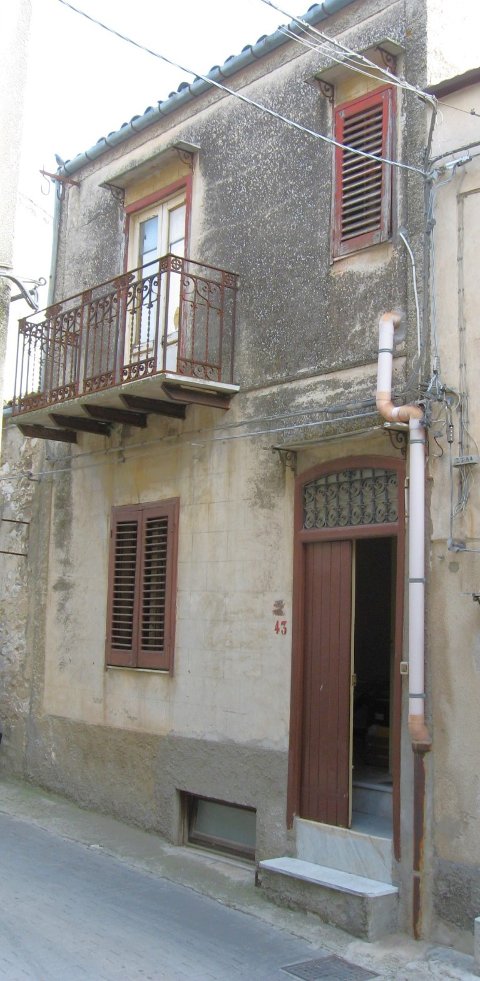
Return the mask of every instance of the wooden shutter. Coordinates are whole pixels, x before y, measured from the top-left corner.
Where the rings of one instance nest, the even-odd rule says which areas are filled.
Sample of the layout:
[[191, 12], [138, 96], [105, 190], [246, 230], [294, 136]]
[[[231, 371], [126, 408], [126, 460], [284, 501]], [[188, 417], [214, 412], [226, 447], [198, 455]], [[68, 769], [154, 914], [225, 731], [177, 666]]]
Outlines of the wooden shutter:
[[174, 641], [178, 517], [178, 499], [158, 503], [114, 508], [112, 514], [106, 653], [107, 665], [138, 667], [172, 670]]
[[390, 159], [392, 154], [393, 120], [393, 90], [387, 86], [335, 109], [335, 138], [352, 149], [337, 148], [335, 152], [335, 191], [333, 209], [333, 256], [340, 256], [388, 239], [391, 233], [392, 189], [391, 166], [359, 155], [356, 149]]
[[142, 553], [139, 602], [139, 625], [138, 666], [171, 669], [173, 653], [174, 613], [174, 600], [177, 538], [176, 534], [178, 502], [174, 500], [144, 511], [142, 525]]

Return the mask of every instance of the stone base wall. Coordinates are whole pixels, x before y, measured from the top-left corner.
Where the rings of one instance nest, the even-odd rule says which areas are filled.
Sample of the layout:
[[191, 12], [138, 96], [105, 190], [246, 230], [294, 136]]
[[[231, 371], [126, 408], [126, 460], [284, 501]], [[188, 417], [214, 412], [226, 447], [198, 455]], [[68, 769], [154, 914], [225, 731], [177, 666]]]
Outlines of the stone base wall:
[[30, 727], [25, 775], [34, 782], [69, 797], [86, 806], [101, 810], [148, 829], [157, 831], [174, 844], [184, 840], [181, 806], [181, 791], [255, 809], [257, 813], [257, 859], [280, 854], [286, 850], [286, 811], [287, 753], [237, 744], [148, 734], [112, 728], [80, 724], [61, 718], [51, 716], [35, 720]]

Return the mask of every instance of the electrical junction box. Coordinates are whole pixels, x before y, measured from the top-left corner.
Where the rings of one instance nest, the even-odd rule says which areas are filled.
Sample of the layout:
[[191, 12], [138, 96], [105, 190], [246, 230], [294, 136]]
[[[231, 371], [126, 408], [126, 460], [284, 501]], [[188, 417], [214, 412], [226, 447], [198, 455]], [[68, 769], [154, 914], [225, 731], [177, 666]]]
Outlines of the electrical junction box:
[[466, 455], [454, 457], [453, 462], [453, 466], [458, 467], [464, 466], [473, 465], [480, 463], [480, 456], [476, 455]]

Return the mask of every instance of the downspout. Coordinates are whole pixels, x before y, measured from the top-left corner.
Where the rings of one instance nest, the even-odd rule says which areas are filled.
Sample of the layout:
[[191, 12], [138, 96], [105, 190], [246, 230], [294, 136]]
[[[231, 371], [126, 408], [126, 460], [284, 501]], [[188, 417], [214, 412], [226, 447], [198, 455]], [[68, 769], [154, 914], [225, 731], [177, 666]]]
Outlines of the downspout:
[[379, 342], [376, 405], [379, 412], [386, 421], [409, 423], [409, 525], [408, 529], [409, 575], [409, 708], [408, 725], [413, 751], [421, 753], [431, 749], [431, 737], [425, 722], [424, 642], [425, 578], [425, 431], [423, 410], [420, 406], [411, 404], [394, 407], [391, 396], [393, 361], [394, 331], [400, 326], [400, 315], [394, 312], [387, 312], [379, 320]]
[[56, 277], [56, 273], [58, 254], [59, 236], [59, 232], [61, 209], [61, 200], [59, 195], [60, 187], [55, 184], [55, 195], [52, 228], [52, 236], [51, 257], [47, 303], [47, 307], [53, 305], [55, 297]]

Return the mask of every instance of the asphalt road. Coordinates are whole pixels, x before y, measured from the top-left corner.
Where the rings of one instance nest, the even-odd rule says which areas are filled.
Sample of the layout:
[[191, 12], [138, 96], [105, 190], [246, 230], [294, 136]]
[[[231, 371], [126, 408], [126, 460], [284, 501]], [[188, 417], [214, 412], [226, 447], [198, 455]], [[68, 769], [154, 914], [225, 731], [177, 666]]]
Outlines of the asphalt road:
[[190, 981], [286, 980], [293, 977], [281, 968], [325, 956], [329, 953], [247, 914], [221, 904], [186, 887], [138, 870], [102, 852], [0, 813], [0, 979], [7, 981], [146, 981], [186, 979]]

